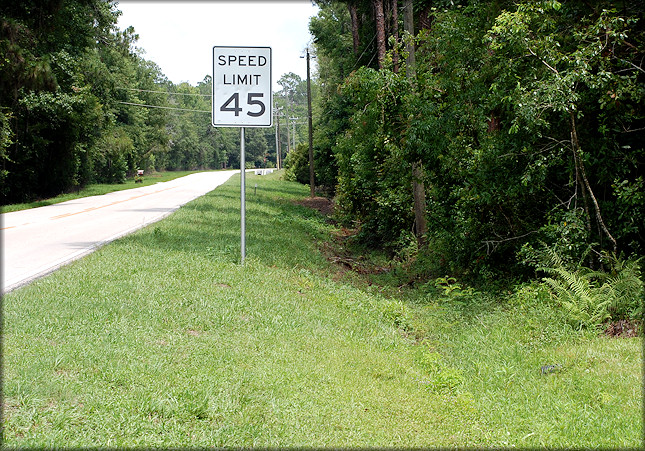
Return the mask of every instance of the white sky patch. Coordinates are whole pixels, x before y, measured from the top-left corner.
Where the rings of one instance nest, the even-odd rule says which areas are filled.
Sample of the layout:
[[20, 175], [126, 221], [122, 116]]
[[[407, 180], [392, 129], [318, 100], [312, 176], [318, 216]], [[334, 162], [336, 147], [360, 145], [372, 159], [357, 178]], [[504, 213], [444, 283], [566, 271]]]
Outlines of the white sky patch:
[[127, 0], [118, 2], [117, 8], [124, 13], [119, 17], [118, 26], [122, 30], [132, 25], [139, 36], [136, 46], [144, 50], [144, 58], [155, 62], [169, 80], [176, 84], [186, 82], [195, 85], [213, 72], [212, 46], [247, 46], [272, 48], [273, 90], [277, 92], [280, 88], [276, 81], [284, 74], [292, 71], [306, 80], [306, 62], [303, 57], [306, 46], [311, 45], [312, 37], [308, 30], [309, 18], [317, 14], [318, 8], [308, 0], [276, 1], [148, 1]]

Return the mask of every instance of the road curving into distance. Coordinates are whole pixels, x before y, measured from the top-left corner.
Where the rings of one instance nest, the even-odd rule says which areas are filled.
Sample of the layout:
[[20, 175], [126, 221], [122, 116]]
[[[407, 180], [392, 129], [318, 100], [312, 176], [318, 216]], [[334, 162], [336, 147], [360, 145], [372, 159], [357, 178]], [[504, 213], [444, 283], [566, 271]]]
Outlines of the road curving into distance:
[[226, 181], [240, 170], [228, 170], [196, 173], [170, 181], [149, 186], [78, 199], [38, 208], [2, 214], [0, 225], [2, 232], [2, 292], [6, 293], [54, 271], [62, 266], [86, 255], [107, 243], [166, 217], [183, 205], [211, 191]]

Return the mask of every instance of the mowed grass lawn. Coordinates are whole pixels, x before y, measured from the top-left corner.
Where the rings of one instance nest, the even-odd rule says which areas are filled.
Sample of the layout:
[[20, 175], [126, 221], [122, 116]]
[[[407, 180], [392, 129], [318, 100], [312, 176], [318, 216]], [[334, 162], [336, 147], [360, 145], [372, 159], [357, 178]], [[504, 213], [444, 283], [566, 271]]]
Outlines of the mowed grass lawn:
[[[190, 203], [162, 221], [119, 240], [41, 280], [6, 295], [3, 300], [3, 437], [5, 446], [24, 447], [177, 447], [200, 446], [233, 447], [531, 447], [634, 447], [642, 445], [641, 339], [610, 339], [570, 330], [551, 310], [538, 306], [492, 307], [473, 313], [441, 306], [431, 299], [404, 301], [385, 295], [389, 291], [341, 273], [318, 251], [336, 229], [318, 213], [293, 203], [307, 196], [307, 187], [281, 181], [275, 175], [247, 178], [247, 261], [239, 265], [239, 175], [209, 194]], [[539, 365], [556, 361], [564, 366], [560, 372], [542, 375]]]

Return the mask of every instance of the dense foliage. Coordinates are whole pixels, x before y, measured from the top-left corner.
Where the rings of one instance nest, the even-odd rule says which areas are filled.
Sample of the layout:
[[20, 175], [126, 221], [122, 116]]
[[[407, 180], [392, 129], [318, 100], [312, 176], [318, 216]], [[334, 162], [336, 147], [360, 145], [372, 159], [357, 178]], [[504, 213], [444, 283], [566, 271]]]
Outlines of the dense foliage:
[[[239, 130], [212, 128], [210, 115], [211, 77], [207, 76], [196, 87], [185, 83], [175, 85], [166, 78], [156, 64], [143, 58], [136, 44], [138, 38], [132, 26], [121, 32], [116, 25], [120, 13], [115, 2], [100, 0], [29, 0], [0, 3], [0, 172], [2, 204], [19, 202], [56, 195], [95, 182], [120, 182], [140, 169], [147, 170], [203, 169], [239, 166]], [[275, 97], [283, 116], [279, 142], [284, 156], [288, 149], [287, 140], [294, 127], [287, 127], [287, 117], [305, 117], [302, 111], [304, 83], [296, 74], [287, 74], [278, 81], [283, 88]], [[276, 165], [276, 140], [272, 129], [249, 129], [246, 142], [247, 164], [253, 167]], [[297, 121], [298, 141], [302, 141], [306, 128]]]
[[[645, 37], [642, 2], [585, 1], [413, 1], [318, 1], [321, 10], [310, 26], [318, 51], [321, 89], [316, 149], [319, 156], [333, 156], [316, 170], [334, 173], [333, 182], [342, 218], [360, 226], [360, 237], [367, 243], [386, 245], [395, 251], [410, 242], [417, 227], [413, 184], [424, 183], [426, 232], [417, 238], [423, 254], [431, 256], [437, 276], [447, 272], [490, 279], [504, 272], [522, 276], [544, 266], [554, 250], [570, 270], [583, 262], [592, 269], [609, 262], [605, 254], [640, 256], [645, 252], [643, 186], [644, 77]], [[402, 21], [392, 12], [414, 5], [414, 34], [402, 32]], [[378, 58], [378, 49], [379, 7], [385, 12], [386, 57]], [[414, 40], [414, 61], [404, 46]]]

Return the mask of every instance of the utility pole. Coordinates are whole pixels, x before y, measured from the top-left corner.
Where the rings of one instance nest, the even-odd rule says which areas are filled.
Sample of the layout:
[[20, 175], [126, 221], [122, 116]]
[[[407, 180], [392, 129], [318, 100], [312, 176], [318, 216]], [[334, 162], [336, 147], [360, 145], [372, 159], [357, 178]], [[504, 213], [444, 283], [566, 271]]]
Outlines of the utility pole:
[[[281, 151], [280, 130], [280, 125], [279, 118], [281, 114], [281, 107], [274, 107], [274, 112], [276, 119], [276, 135], [275, 139], [276, 157], [276, 165], [277, 169], [281, 169], [282, 165]], [[287, 126], [288, 128], [288, 123]]]
[[[412, 164], [412, 184], [414, 204], [415, 224], [415, 234], [419, 245], [424, 246], [427, 232], [427, 223], [425, 213], [427, 205], [423, 177], [424, 172], [422, 162], [423, 161], [419, 160]], [[414, 87], [416, 84], [416, 68], [414, 38], [414, 25], [413, 0], [404, 0], [404, 29], [407, 33], [406, 50], [408, 54], [406, 65], [406, 75]]]
[[310, 54], [309, 47], [306, 48], [307, 72], [307, 89], [308, 111], [308, 130], [309, 152], [309, 162], [310, 184], [310, 197], [315, 197], [314, 163], [313, 152], [313, 138], [312, 115], [311, 93], [310, 74]]
[[293, 127], [292, 136], [292, 141], [293, 139], [292, 146], [292, 150], [295, 150], [296, 144], [296, 128], [295, 128], [297, 117], [290, 117], [292, 118], [288, 118], [292, 121], [292, 129]]
[[285, 115], [286, 123], [285, 127], [287, 132], [287, 155], [289, 152], [290, 148], [290, 141], [291, 143], [290, 136], [288, 119], [288, 115]]

